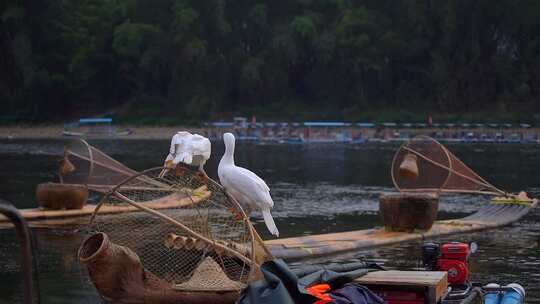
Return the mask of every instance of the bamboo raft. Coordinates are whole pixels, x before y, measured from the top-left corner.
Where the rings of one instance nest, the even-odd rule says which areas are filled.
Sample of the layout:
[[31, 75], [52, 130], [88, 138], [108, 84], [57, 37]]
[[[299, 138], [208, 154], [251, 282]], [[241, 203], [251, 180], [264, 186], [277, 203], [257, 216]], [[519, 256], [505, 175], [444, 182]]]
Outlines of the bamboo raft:
[[[290, 261], [327, 256], [410, 241], [416, 241], [422, 239], [491, 229], [508, 225], [519, 220], [537, 205], [538, 201], [534, 200], [532, 204], [514, 204], [492, 203], [482, 208], [469, 216], [459, 219], [437, 221], [429, 231], [408, 233], [387, 231], [384, 227], [352, 231], [280, 239], [264, 241], [266, 245], [274, 257]], [[84, 223], [95, 211], [97, 205], [86, 205], [83, 209], [73, 210], [45, 210], [37, 208], [20, 210], [23, 216], [31, 227], [56, 227]], [[144, 204], [152, 204], [154, 210], [165, 209], [187, 204], [192, 204], [203, 200], [211, 193], [200, 191], [201, 195], [170, 198], [159, 202], [148, 202]], [[110, 205], [104, 204], [99, 210], [99, 214], [118, 214], [138, 211], [138, 209], [130, 205]], [[0, 215], [0, 229], [11, 228], [12, 226], [8, 219]]]
[[531, 204], [501, 203], [492, 203], [482, 208], [475, 213], [460, 219], [437, 221], [429, 231], [409, 233], [405, 232], [394, 232], [388, 231], [384, 228], [376, 228], [353, 231], [287, 238], [266, 241], [265, 244], [274, 256], [289, 261], [320, 257], [357, 251], [362, 249], [371, 248], [409, 241], [415, 241], [430, 238], [490, 229], [505, 226], [517, 221], [523, 217], [539, 203], [536, 199]]
[[[60, 210], [49, 210], [37, 208], [25, 209], [18, 210], [27, 221], [30, 227], [54, 227], [84, 223], [84, 221], [88, 221], [96, 209], [98, 205], [85, 205], [82, 209]], [[140, 204], [144, 206], [149, 205], [156, 210], [174, 208], [195, 204], [208, 198], [211, 194], [204, 186], [193, 191], [195, 194], [190, 196], [179, 193], [175, 193], [157, 200], [149, 201]], [[135, 212], [140, 210], [128, 204], [103, 204], [98, 210], [98, 214], [119, 214], [129, 212]], [[8, 218], [0, 214], [0, 229], [11, 228], [12, 225]]]

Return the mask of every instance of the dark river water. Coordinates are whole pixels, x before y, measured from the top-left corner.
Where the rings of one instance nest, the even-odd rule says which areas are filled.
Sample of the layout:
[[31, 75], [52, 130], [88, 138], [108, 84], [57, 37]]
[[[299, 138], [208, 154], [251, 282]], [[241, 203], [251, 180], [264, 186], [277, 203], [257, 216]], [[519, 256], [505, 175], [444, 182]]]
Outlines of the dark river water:
[[[305, 235], [366, 228], [382, 225], [377, 213], [379, 192], [392, 190], [389, 168], [396, 145], [259, 145], [239, 142], [236, 149], [236, 163], [251, 169], [268, 182], [275, 202], [273, 214], [282, 237]], [[540, 303], [540, 223], [540, 211], [535, 210], [513, 226], [488, 231], [448, 237], [436, 241], [476, 241], [480, 249], [471, 259], [472, 279], [483, 283], [496, 282], [503, 284], [517, 282], [525, 286], [527, 293], [527, 303]], [[82, 237], [73, 231], [44, 229], [33, 229], [37, 247], [39, 287], [41, 303], [95, 303], [100, 301], [81, 266], [77, 263], [76, 252]], [[10, 201], [19, 208], [35, 207], [35, 187], [37, 183], [58, 180], [55, 173], [64, 143], [60, 140], [0, 140], [0, 198]], [[530, 145], [449, 145], [450, 150], [491, 183], [509, 191], [525, 190], [532, 196], [540, 196], [540, 178], [539, 174], [540, 146]], [[89, 142], [132, 168], [139, 170], [160, 165], [168, 149], [168, 141], [96, 141]], [[0, 229], [0, 303], [16, 303], [21, 301], [20, 270], [18, 256], [18, 243], [13, 231]], [[337, 256], [314, 261], [315, 263], [342, 262], [366, 259], [378, 262], [390, 268], [412, 269], [418, 266], [420, 255], [418, 242], [360, 251], [344, 256]], [[486, 197], [450, 196], [443, 199], [440, 205], [439, 218], [458, 218], [473, 212], [488, 201]], [[217, 166], [224, 149], [222, 143], [213, 143], [213, 155], [206, 168], [210, 176], [217, 179]], [[269, 237], [259, 215], [254, 213], [254, 220], [264, 239]]]

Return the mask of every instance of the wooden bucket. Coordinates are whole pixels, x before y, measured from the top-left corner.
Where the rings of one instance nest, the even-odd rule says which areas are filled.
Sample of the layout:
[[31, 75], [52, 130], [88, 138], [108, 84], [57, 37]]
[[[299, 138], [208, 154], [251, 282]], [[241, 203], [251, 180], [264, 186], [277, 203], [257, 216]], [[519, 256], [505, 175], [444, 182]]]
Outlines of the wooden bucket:
[[437, 215], [439, 198], [437, 194], [425, 193], [421, 194], [397, 193], [395, 194], [384, 194], [380, 196], [379, 203], [379, 211], [386, 229], [392, 231], [401, 231], [412, 232], [415, 230], [422, 230], [426, 231], [430, 229], [436, 219]]
[[41, 208], [58, 210], [65, 209], [82, 209], [86, 203], [89, 194], [87, 186], [83, 185], [75, 184], [43, 183], [38, 185], [36, 191], [36, 198], [38, 203]]

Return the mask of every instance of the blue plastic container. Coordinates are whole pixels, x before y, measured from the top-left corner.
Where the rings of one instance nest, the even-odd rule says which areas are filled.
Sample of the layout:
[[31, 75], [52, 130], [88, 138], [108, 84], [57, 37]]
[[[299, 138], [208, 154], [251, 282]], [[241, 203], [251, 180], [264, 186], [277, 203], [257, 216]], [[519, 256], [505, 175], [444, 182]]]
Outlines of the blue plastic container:
[[524, 302], [525, 296], [525, 292], [524, 288], [520, 285], [516, 283], [511, 283], [513, 284], [509, 284], [505, 287], [509, 287], [513, 289], [512, 290], [505, 292], [504, 295], [501, 300], [500, 304], [523, 304]]
[[[493, 291], [486, 293], [486, 295], [484, 297], [484, 304], [498, 304], [502, 297], [502, 294], [498, 291]], [[488, 287], [492, 287], [496, 288], [500, 287], [500, 285], [495, 283], [491, 283], [485, 286]]]

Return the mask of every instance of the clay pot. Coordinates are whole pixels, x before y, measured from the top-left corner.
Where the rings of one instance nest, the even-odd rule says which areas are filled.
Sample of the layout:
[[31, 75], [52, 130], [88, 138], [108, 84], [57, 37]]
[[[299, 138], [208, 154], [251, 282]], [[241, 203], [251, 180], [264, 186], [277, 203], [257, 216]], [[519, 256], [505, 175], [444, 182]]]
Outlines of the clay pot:
[[71, 163], [67, 157], [64, 157], [60, 162], [59, 170], [61, 175], [66, 175], [70, 174], [75, 171], [75, 166]]
[[420, 194], [399, 193], [395, 194], [384, 194], [380, 196], [379, 203], [379, 211], [386, 229], [392, 231], [401, 231], [412, 232], [415, 230], [421, 230], [425, 231], [430, 229], [436, 219], [437, 215], [439, 198], [437, 194]]
[[417, 162], [417, 157], [416, 155], [411, 153], [407, 153], [404, 157], [402, 162], [399, 167], [399, 176], [404, 179], [410, 181], [414, 181], [418, 178], [419, 174], [419, 172]]
[[86, 239], [82, 244], [78, 252], [79, 260], [86, 265], [91, 279], [95, 286], [103, 297], [108, 300], [112, 300], [116, 301], [126, 297], [129, 290], [125, 289], [130, 286], [144, 286], [145, 274], [138, 256], [132, 251], [125, 247], [116, 245], [111, 242], [106, 234], [102, 233], [97, 233]]
[[78, 252], [79, 260], [86, 265], [90, 278], [99, 293], [107, 303], [148, 303], [175, 304], [180, 303], [203, 304], [213, 303], [220, 304], [234, 304], [239, 297], [239, 293], [235, 291], [215, 291], [201, 292], [179, 291], [173, 289], [172, 284], [164, 281], [145, 269], [142, 265], [138, 255], [127, 247], [117, 245], [111, 242], [107, 235], [103, 233], [97, 233], [84, 240]]
[[88, 189], [85, 185], [73, 184], [45, 183], [37, 185], [36, 192], [36, 199], [40, 207], [48, 209], [82, 209], [86, 203], [89, 194]]

